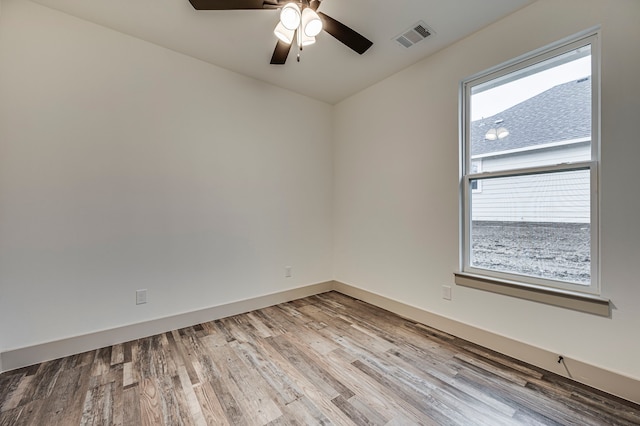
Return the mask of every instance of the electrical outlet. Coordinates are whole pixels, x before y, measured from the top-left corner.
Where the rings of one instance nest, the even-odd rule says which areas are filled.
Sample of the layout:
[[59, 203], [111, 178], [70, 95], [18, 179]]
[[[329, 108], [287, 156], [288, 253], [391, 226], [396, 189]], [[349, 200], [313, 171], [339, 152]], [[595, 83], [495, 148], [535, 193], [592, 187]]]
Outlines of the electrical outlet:
[[145, 304], [147, 303], [147, 289], [141, 289], [136, 291], [136, 305]]
[[451, 291], [451, 287], [449, 286], [442, 286], [442, 295], [443, 299], [447, 300], [451, 300], [452, 298]]
[[287, 278], [291, 278], [292, 276], [292, 267], [290, 266], [286, 266], [285, 269], [285, 277]]

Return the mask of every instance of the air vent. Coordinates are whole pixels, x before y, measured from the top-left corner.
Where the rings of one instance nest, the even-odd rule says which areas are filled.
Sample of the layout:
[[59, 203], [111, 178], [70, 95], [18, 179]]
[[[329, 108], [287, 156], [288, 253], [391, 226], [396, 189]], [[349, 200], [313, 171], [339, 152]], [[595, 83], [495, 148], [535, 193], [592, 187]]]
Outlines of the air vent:
[[419, 21], [419, 22], [413, 25], [402, 33], [393, 39], [398, 43], [406, 48], [408, 48], [430, 36], [433, 32], [426, 25], [423, 21]]

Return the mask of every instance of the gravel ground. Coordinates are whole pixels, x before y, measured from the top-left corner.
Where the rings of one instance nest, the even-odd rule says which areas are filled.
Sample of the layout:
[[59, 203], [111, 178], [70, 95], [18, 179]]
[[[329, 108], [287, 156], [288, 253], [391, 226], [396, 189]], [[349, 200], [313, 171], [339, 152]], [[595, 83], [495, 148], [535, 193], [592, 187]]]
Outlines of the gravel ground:
[[581, 283], [590, 283], [590, 224], [559, 223], [503, 222], [486, 222], [475, 221], [472, 227], [472, 266], [550, 279]]

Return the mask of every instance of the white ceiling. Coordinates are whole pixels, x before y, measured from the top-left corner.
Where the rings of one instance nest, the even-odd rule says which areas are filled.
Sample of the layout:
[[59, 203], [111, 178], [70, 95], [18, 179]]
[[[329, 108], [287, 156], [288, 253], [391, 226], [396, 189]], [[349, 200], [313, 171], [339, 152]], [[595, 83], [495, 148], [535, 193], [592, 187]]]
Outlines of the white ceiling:
[[[333, 104], [410, 65], [530, 3], [535, 0], [392, 0], [388, 1], [364, 0], [323, 0], [319, 10], [359, 32], [375, 43], [361, 57], [325, 32], [319, 35], [316, 43], [302, 51], [301, 62], [296, 62], [293, 48], [286, 65], [269, 65], [276, 42], [273, 30], [278, 20], [278, 10], [196, 11], [187, 0], [33, 0], [38, 3], [69, 14], [254, 78]], [[408, 49], [397, 44], [394, 38], [420, 20], [424, 21], [434, 34]]]

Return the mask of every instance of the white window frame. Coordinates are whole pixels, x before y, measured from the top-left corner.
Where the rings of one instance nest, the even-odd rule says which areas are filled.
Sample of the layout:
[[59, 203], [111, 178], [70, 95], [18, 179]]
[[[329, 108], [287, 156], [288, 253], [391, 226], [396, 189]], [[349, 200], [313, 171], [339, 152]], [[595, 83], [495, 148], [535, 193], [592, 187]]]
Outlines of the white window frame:
[[[528, 292], [539, 294], [550, 293], [552, 298], [561, 295], [573, 298], [593, 300], [603, 308], [597, 313], [605, 315], [604, 304], [609, 312], [608, 302], [598, 297], [600, 293], [599, 260], [599, 187], [598, 168], [600, 153], [600, 28], [593, 28], [586, 31], [524, 55], [463, 80], [460, 85], [460, 154], [461, 161], [460, 182], [460, 272], [455, 274], [457, 284], [488, 290], [520, 297]], [[471, 91], [474, 87], [586, 45], [591, 45], [592, 122], [591, 135], [591, 161], [587, 161], [521, 169], [510, 169], [502, 171], [473, 173], [472, 164], [476, 159], [471, 159], [470, 140], [471, 119], [470, 117]], [[591, 239], [591, 281], [590, 285], [584, 285], [476, 268], [470, 265], [471, 253], [471, 205], [472, 194], [478, 190], [471, 190], [471, 180], [555, 172], [574, 170], [590, 170], [591, 215], [590, 219]], [[547, 303], [563, 306], [565, 304], [552, 301]], [[501, 290], [506, 287], [512, 290], [505, 292]], [[567, 306], [580, 310], [586, 310], [573, 306]], [[538, 301], [535, 297], [526, 297]]]

